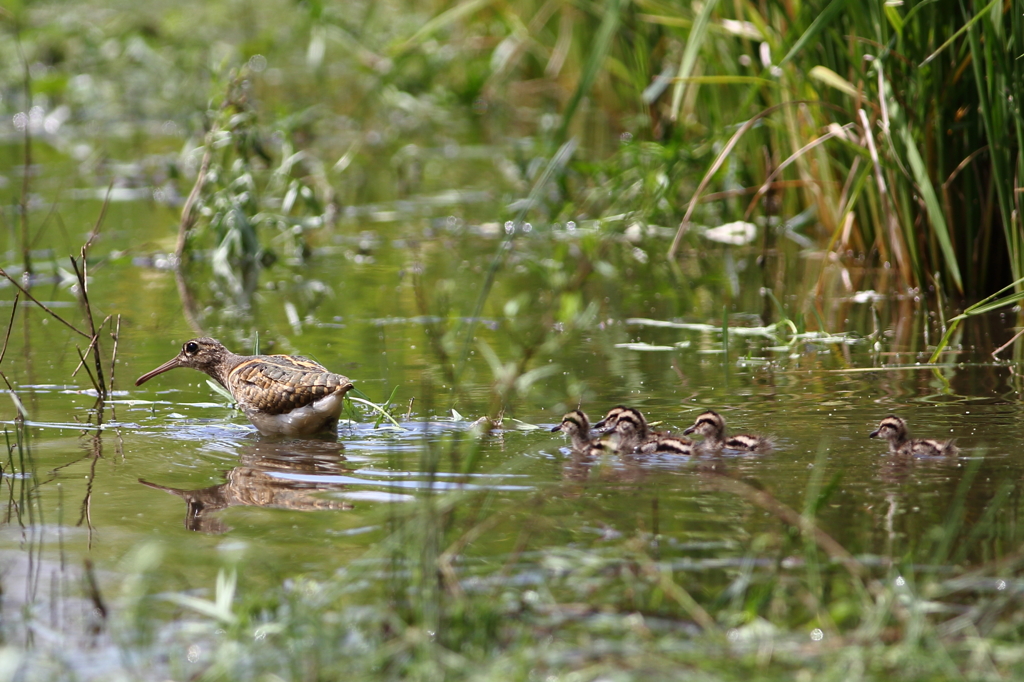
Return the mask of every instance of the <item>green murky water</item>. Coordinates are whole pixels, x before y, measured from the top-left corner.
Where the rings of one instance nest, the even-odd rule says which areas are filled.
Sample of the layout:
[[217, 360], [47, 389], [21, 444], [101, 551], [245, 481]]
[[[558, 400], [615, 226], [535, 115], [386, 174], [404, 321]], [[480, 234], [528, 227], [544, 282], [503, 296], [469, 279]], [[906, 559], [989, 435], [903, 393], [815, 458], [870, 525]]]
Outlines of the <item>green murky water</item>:
[[[184, 321], [173, 274], [139, 258], [152, 250], [119, 255], [126, 244], [141, 242], [160, 218], [136, 204], [118, 204], [111, 212], [112, 227], [94, 247], [89, 294], [102, 314], [121, 314], [115, 398], [98, 413], [85, 376], [70, 377], [80, 340], [31, 305], [21, 304], [3, 368], [29, 414], [25, 464], [12, 455], [4, 469], [9, 497], [5, 550], [11, 562], [33, 552], [51, 562], [78, 567], [86, 556], [102, 571], [116, 572], [135, 546], [153, 540], [166, 544], [165, 568], [185, 587], [208, 585], [226, 557], [244, 567], [244, 580], [269, 585], [292, 572], [328, 576], [381, 539], [390, 509], [432, 490], [487, 489], [500, 506], [523, 507], [550, 521], [531, 532], [531, 550], [589, 546], [642, 529], [659, 532], [680, 556], [739, 561], [751, 539], [778, 522], [714, 485], [714, 477], [726, 473], [769, 490], [784, 503], [801, 510], [811, 485], [837, 484], [820, 513], [822, 527], [853, 553], [882, 560], [911, 552], [947, 513], [950, 499], [970, 475], [967, 518], [977, 518], [1006, 482], [1019, 479], [1022, 428], [1010, 367], [968, 363], [934, 370], [909, 366], [921, 360], [918, 349], [883, 336], [879, 351], [859, 334], [842, 343], [793, 342], [742, 333], [752, 319], [735, 303], [727, 357], [717, 320], [684, 311], [687, 301], [715, 291], [715, 282], [677, 293], [646, 271], [623, 277], [620, 297], [603, 296], [604, 280], [582, 289], [581, 301], [595, 304], [599, 322], [531, 365], [555, 368], [510, 398], [500, 428], [479, 437], [470, 424], [491, 409], [495, 374], [474, 344], [459, 394], [446, 386], [408, 270], [422, 266], [424, 290], [436, 285], [425, 277], [447, 266], [462, 289], [452, 295], [470, 302], [498, 240], [463, 225], [443, 225], [427, 238], [405, 224], [344, 226], [301, 273], [269, 269], [247, 319], [275, 352], [301, 352], [350, 377], [372, 398], [383, 401], [397, 385], [394, 404], [404, 429], [374, 426], [371, 414], [341, 428], [338, 444], [264, 440], [192, 370], [176, 370], [136, 389], [132, 379], [168, 358], [194, 333]], [[594, 420], [615, 404], [637, 405], [661, 429], [680, 432], [706, 407], [722, 411], [733, 430], [774, 435], [774, 453], [688, 460], [668, 455], [633, 460], [577, 461], [550, 427], [579, 400]], [[510, 361], [506, 329], [558, 328], [556, 322], [535, 319], [527, 280], [514, 266], [501, 275], [477, 330], [496, 355]], [[960, 457], [896, 461], [867, 433], [889, 412], [905, 416], [915, 436], [959, 439]], [[1000, 508], [995, 534], [963, 544], [963, 559], [989, 557], [1000, 541], [1016, 542], [1018, 491], [1012, 490], [1013, 503]], [[516, 244], [516, 255], [526, 264], [587, 236], [584, 229], [549, 228]], [[511, 551], [520, 532], [514, 517], [474, 546], [474, 554], [501, 556]], [[61, 282], [42, 282], [32, 291], [70, 319], [79, 320], [72, 292]], [[207, 329], [241, 351], [251, 342], [211, 310]], [[290, 321], [286, 309], [307, 282], [317, 281], [318, 298]], [[450, 444], [479, 438], [478, 460], [468, 474]], [[869, 303], [848, 302], [841, 314], [870, 324]], [[642, 319], [713, 323], [698, 329], [654, 327]], [[437, 470], [425, 470], [423, 450], [440, 449]], [[623, 251], [646, 248], [654, 259], [664, 242], [653, 238]], [[523, 292], [528, 302], [514, 311], [500, 304]], [[356, 254], [345, 242], [356, 237], [373, 245]], [[882, 301], [883, 320], [903, 304]], [[12, 406], [5, 425], [14, 433]], [[6, 287], [7, 311], [14, 291]]]
[[[540, 219], [509, 234], [502, 216], [526, 193], [491, 161], [515, 159], [530, 143], [470, 128], [436, 140], [423, 132], [420, 147], [402, 153], [390, 137], [387, 159], [405, 159], [396, 175], [417, 181], [390, 186], [370, 168], [358, 203], [340, 205], [338, 224], [316, 232], [307, 259], [292, 259], [279, 235], [281, 259], [241, 295], [212, 275], [208, 254], [200, 254], [188, 270], [186, 298], [168, 264], [181, 204], [153, 147], [171, 155], [183, 139], [156, 135], [117, 151], [120, 161], [97, 170], [59, 145], [38, 144], [30, 216], [40, 235], [32, 294], [76, 326], [82, 319], [67, 255], [77, 254], [99, 214], [107, 181], [117, 177], [117, 192], [89, 255], [89, 295], [98, 318], [121, 316], [113, 399], [98, 407], [84, 370], [73, 376], [84, 340], [22, 297], [1, 368], [28, 416], [21, 432], [14, 401], [0, 408], [10, 447], [4, 460], [0, 556], [4, 587], [33, 637], [67, 631], [89, 642], [94, 611], [82, 585], [87, 560], [108, 597], [145, 569], [161, 581], [152, 591], [206, 592], [224, 565], [237, 566], [242, 587], [251, 593], [299, 576], [330, 577], [386, 538], [395, 510], [442, 491], [467, 490], [464, 520], [485, 503], [501, 519], [467, 546], [466, 569], [508, 563], [507, 579], [528, 585], [542, 558], [579, 550], [594, 552], [637, 533], [654, 533], [660, 559], [699, 575], [708, 595], [723, 588], [752, 552], [779, 544], [779, 560], [798, 564], [777, 539], [781, 521], [721, 482], [739, 480], [800, 512], [827, 489], [816, 515], [821, 528], [866, 564], [929, 563], [943, 541], [953, 548], [940, 556], [948, 567], [996, 558], [1020, 545], [1023, 428], [1017, 366], [992, 362], [989, 352], [1009, 337], [1005, 318], [969, 322], [937, 370], [923, 366], [939, 323], [914, 292], [896, 298], [841, 293], [841, 273], [823, 268], [819, 252], [783, 240], [759, 268], [760, 246], [724, 246], [692, 233], [677, 273], [663, 261], [674, 229]], [[340, 429], [338, 443], [264, 440], [192, 370], [175, 370], [136, 389], [133, 379], [175, 355], [182, 342], [202, 332], [246, 353], [258, 335], [263, 352], [302, 353], [349, 377], [374, 401], [392, 401], [401, 429], [380, 425], [362, 411]], [[638, 406], [659, 429], [680, 432], [705, 408], [721, 411], [733, 430], [775, 436], [773, 453], [687, 459], [666, 455], [581, 462], [550, 429], [568, 409], [582, 406], [594, 420], [618, 403]], [[959, 457], [897, 460], [867, 434], [890, 412], [906, 418], [914, 436], [958, 439]], [[0, 153], [0, 176], [8, 205], [0, 248], [5, 269], [18, 276], [16, 189], [21, 184], [19, 148], [11, 135]], [[769, 283], [784, 312], [803, 324], [812, 317], [804, 297], [823, 269], [829, 297], [814, 325], [844, 336], [803, 338], [777, 320], [781, 311], [760, 292]], [[87, 678], [119, 665], [114, 645], [107, 644], [77, 661]], [[963, 522], [956, 538], [935, 537], [956, 506], [962, 500]], [[477, 317], [476, 304], [497, 254], [503, 254], [492, 288]], [[0, 319], [13, 312], [14, 286], [0, 283]], [[482, 435], [474, 421], [502, 413], [501, 425]], [[103, 353], [113, 353], [111, 338], [103, 333]], [[778, 327], [764, 330], [766, 308]], [[156, 547], [160, 560], [139, 558]]]

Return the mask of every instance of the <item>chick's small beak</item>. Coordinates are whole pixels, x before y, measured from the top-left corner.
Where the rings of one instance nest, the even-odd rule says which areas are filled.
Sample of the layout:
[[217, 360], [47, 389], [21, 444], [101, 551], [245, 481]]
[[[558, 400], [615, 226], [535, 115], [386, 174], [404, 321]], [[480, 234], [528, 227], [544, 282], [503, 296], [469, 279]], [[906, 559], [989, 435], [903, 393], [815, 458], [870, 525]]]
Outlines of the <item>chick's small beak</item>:
[[696, 426], [691, 426], [684, 430], [683, 433], [684, 435], [688, 435], [696, 431]]
[[557, 432], [561, 430], [561, 423], [549, 430], [552, 432]]
[[179, 355], [147, 373], [141, 376], [136, 380], [135, 385], [138, 386], [144, 383], [150, 379], [160, 374], [175, 368], [182, 366], [182, 357]]
[[870, 433], [869, 436], [870, 438], [874, 438], [878, 437], [880, 433], [880, 429], [876, 429], [876, 430]]

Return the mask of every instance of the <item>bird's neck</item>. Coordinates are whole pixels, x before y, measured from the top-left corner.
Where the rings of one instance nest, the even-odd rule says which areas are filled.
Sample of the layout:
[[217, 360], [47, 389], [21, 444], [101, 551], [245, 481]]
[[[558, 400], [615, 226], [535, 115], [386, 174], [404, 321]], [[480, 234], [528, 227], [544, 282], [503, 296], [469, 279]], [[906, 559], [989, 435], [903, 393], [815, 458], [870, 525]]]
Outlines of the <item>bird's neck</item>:
[[203, 370], [225, 388], [230, 390], [229, 381], [229, 377], [232, 371], [247, 358], [225, 350], [224, 354], [218, 358], [218, 362]]

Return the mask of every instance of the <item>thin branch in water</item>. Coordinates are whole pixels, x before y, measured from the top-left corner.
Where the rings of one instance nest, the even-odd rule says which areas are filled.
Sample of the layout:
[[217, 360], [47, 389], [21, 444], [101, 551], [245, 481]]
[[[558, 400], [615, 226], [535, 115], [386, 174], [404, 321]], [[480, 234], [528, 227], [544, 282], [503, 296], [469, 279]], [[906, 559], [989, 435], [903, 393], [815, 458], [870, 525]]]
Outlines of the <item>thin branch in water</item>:
[[95, 377], [93, 375], [86, 363], [86, 357], [92, 346], [90, 345], [85, 354], [76, 345], [76, 351], [80, 358], [79, 368], [84, 367], [95, 390], [100, 394], [100, 388]]
[[10, 336], [13, 328], [14, 319], [17, 311], [20, 298], [20, 293], [17, 293], [12, 306], [12, 314], [6, 332], [2, 349], [0, 352], [0, 365], [2, 362], [7, 350]]
[[106, 397], [106, 390], [99, 346], [99, 338], [94, 321], [88, 296], [87, 285], [87, 269], [86, 256], [87, 244], [83, 246], [81, 251], [82, 267], [80, 268], [73, 256], [70, 259], [79, 283], [79, 290], [85, 315], [90, 331], [90, 336], [96, 374], [97, 390], [101, 399]]
[[1010, 346], [1018, 339], [1024, 334], [1024, 329], [1021, 329], [1007, 342], [996, 349], [991, 354], [993, 358], [997, 358], [998, 354]]
[[4, 373], [0, 370], [0, 377], [8, 388], [9, 391], [16, 408], [17, 412], [15, 419], [16, 422], [24, 423], [25, 420], [28, 419], [28, 414], [23, 402], [21, 400], [14, 388]]
[[106, 216], [114, 183], [114, 179], [112, 179], [107, 189], [100, 213], [95, 224], [90, 232], [86, 242], [82, 247], [82, 258], [84, 263], [86, 253], [89, 248], [98, 234]]
[[9, 275], [3, 268], [0, 268], [0, 276], [4, 277], [13, 284], [28, 298], [55, 319], [76, 333], [86, 338], [91, 338], [89, 334], [79, 329], [65, 320], [43, 303], [37, 299], [16, 280]]
[[[80, 363], [72, 373], [71, 376], [72, 378], [76, 376], [78, 372], [83, 366], [85, 362], [85, 357], [88, 357], [89, 353], [92, 352], [99, 337], [94, 337], [91, 341], [84, 354], [79, 350], [80, 359]], [[109, 318], [109, 316], [104, 321], [104, 325]]]

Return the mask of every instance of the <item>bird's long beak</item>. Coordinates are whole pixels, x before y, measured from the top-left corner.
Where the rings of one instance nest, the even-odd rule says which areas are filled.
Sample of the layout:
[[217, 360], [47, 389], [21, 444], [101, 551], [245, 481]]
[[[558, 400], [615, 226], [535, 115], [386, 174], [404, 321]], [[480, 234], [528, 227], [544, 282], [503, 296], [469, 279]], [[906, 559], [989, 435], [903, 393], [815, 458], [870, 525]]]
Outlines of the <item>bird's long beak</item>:
[[155, 376], [175, 368], [182, 366], [182, 360], [179, 355], [147, 373], [141, 376], [136, 380], [135, 385], [138, 386], [144, 383]]
[[689, 427], [683, 431], [683, 435], [688, 435], [696, 431], [696, 425]]
[[875, 438], [879, 436], [880, 430], [876, 430], [872, 432], [869, 435], [870, 438]]

